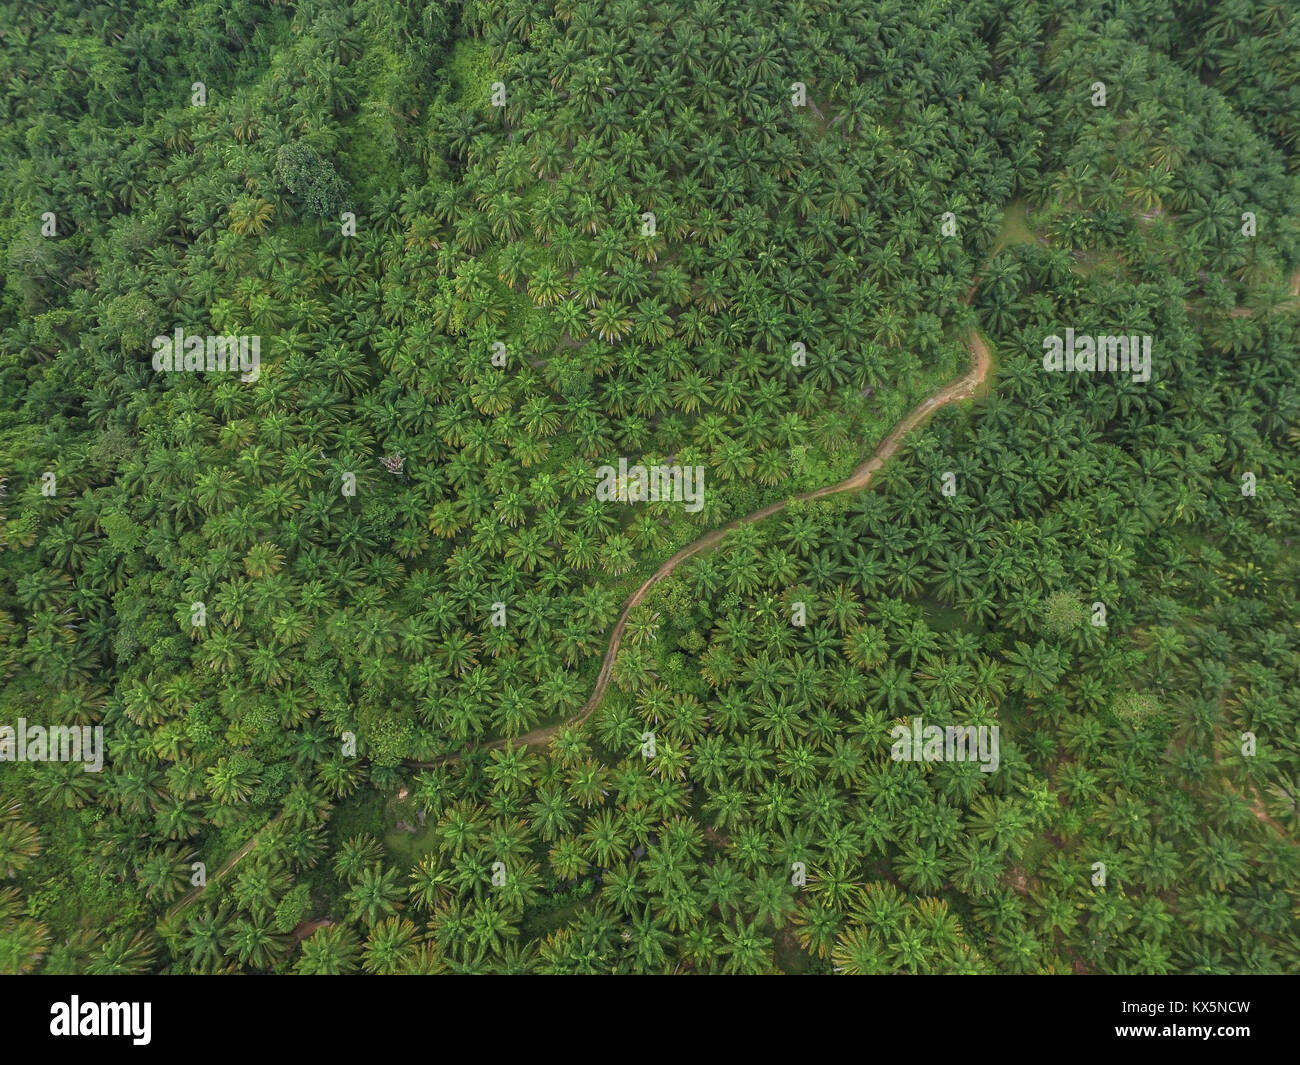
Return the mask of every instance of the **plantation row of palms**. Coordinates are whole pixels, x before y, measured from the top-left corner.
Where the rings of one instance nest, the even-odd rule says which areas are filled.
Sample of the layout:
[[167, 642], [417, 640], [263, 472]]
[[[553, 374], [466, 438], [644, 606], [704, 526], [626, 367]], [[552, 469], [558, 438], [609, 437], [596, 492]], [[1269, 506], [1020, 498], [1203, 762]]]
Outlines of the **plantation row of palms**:
[[[1197, 52], [1150, 12], [1123, 25], [1042, 3], [681, 5], [485, 3], [415, 12], [342, 1], [233, 5], [222, 30], [183, 41], [150, 4], [135, 14], [51, 2], [9, 13], [23, 47], [6, 51], [4, 286], [0, 645], [5, 715], [105, 725], [110, 766], [7, 765], [0, 837], [0, 969], [49, 971], [1164, 971], [1292, 968], [1295, 798], [1293, 567], [1296, 315], [1282, 306], [1284, 268], [1300, 259], [1287, 120], [1254, 74], [1249, 126], [1219, 89], [1198, 86], [1257, 20], [1277, 66], [1293, 20], [1196, 12], [1215, 45]], [[633, 612], [605, 701], [584, 729], [560, 729], [546, 752], [474, 747], [566, 718], [586, 701], [622, 599], [664, 557], [736, 515], [842, 478], [915, 400], [955, 374], [976, 323], [996, 341], [999, 385], [968, 419], [947, 413], [855, 499], [795, 505], [781, 518], [736, 530]], [[1066, 326], [1158, 337], [1153, 382], [1043, 374], [1041, 338]], [[1002, 727], [1001, 767], [892, 763], [888, 729], [912, 716]], [[149, 343], [175, 328], [263, 337], [259, 380], [154, 373]], [[619, 458], [705, 467], [705, 507], [598, 503], [596, 468]], [[458, 763], [410, 775], [401, 763], [469, 751]], [[1001, 221], [1015, 196], [1029, 204], [1024, 235]], [[1112, 89], [1105, 109], [1088, 100], [1095, 79]]]

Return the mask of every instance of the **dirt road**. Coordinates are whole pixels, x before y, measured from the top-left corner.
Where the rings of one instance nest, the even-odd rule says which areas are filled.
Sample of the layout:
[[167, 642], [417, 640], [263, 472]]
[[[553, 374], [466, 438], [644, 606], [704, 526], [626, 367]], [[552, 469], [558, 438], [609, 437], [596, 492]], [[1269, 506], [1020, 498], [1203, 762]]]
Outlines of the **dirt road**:
[[[755, 523], [782, 511], [793, 503], [867, 489], [875, 475], [895, 454], [905, 438], [924, 423], [941, 407], [973, 397], [988, 377], [992, 362], [989, 347], [976, 330], [967, 335], [967, 345], [971, 355], [970, 369], [965, 375], [938, 390], [914, 407], [889, 433], [869, 458], [841, 482], [770, 504], [705, 534], [669, 558], [627, 600], [615, 625], [593, 690], [589, 698], [577, 712], [558, 724], [538, 729], [520, 737], [496, 739], [482, 745], [475, 750], [492, 750], [509, 744], [533, 747], [545, 743], [560, 730], [578, 725], [587, 719], [601, 703], [609, 685], [622, 638], [631, 614], [656, 584], [673, 574], [682, 563], [719, 543], [728, 533], [741, 526]], [[463, 755], [450, 755], [433, 761], [406, 761], [405, 765], [412, 768], [431, 768], [457, 762]]]

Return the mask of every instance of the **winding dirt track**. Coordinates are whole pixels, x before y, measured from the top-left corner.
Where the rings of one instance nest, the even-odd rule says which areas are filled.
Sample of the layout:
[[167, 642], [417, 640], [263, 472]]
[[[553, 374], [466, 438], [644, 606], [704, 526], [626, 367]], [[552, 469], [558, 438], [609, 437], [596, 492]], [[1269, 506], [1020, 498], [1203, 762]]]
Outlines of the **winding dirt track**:
[[[532, 747], [546, 742], [560, 730], [581, 724], [596, 710], [605, 695], [630, 614], [655, 585], [672, 574], [683, 562], [717, 544], [733, 529], [762, 520], [783, 510], [793, 503], [867, 489], [875, 475], [895, 454], [906, 436], [923, 424], [936, 411], [946, 405], [973, 397], [988, 377], [992, 363], [990, 349], [975, 329], [966, 336], [971, 358], [970, 370], [960, 378], [943, 387], [919, 403], [893, 428], [868, 459], [843, 481], [773, 503], [705, 534], [673, 555], [628, 598], [615, 625], [593, 690], [588, 700], [577, 712], [558, 724], [535, 730], [523, 736], [492, 740], [473, 749], [480, 751], [496, 749], [508, 744]], [[432, 768], [457, 762], [464, 756], [458, 753], [427, 762], [407, 761], [402, 764], [412, 768]]]
[[[707, 533], [673, 555], [627, 599], [612, 632], [597, 680], [589, 699], [575, 714], [555, 725], [533, 731], [521, 737], [506, 737], [488, 742], [472, 749], [487, 751], [513, 743], [533, 747], [545, 743], [560, 730], [583, 723], [600, 704], [612, 678], [612, 672], [630, 614], [656, 584], [672, 574], [683, 562], [720, 542], [730, 531], [778, 513], [794, 503], [867, 488], [875, 475], [897, 451], [904, 439], [943, 406], [973, 397], [988, 377], [992, 363], [990, 348], [976, 330], [971, 330], [966, 339], [972, 357], [969, 372], [920, 401], [890, 432], [871, 455], [843, 481], [773, 503]], [[251, 852], [259, 840], [284, 817], [283, 811], [231, 855], [206, 883], [218, 881]], [[464, 755], [457, 754], [426, 762], [408, 760], [403, 763], [407, 768], [433, 768], [458, 762]], [[168, 911], [168, 918], [183, 912], [201, 896], [206, 885], [193, 889]]]
[[264, 834], [283, 819], [286, 812], [282, 812], [261, 828], [238, 849], [227, 860], [218, 870], [205, 880], [204, 885], [196, 887], [176, 903], [166, 914], [169, 919], [186, 909], [201, 896], [207, 884], [219, 880], [252, 851]]

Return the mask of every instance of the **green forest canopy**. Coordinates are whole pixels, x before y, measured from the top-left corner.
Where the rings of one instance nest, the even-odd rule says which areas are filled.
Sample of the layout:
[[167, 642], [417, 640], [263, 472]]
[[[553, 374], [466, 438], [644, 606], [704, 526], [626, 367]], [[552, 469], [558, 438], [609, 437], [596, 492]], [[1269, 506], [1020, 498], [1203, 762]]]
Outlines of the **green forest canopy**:
[[[1273, 972], [1297, 970], [1300, 642], [1296, 606], [1297, 348], [1299, 20], [1282, 4], [993, 2], [591, 3], [151, 2], [4, 4], [0, 341], [0, 720], [103, 726], [104, 772], [62, 762], [0, 765], [0, 972]], [[724, 523], [847, 477], [913, 405], [964, 371], [972, 329], [997, 355], [989, 394], [911, 434], [865, 492], [842, 492], [740, 527], [656, 586], [631, 613], [604, 698], [580, 724], [623, 602], [667, 557]], [[1065, 330], [1154, 337], [1153, 378], [1044, 373], [1042, 340]], [[598, 467], [619, 460], [703, 466], [706, 505], [610, 506], [594, 498]], [[910, 719], [1000, 728], [1000, 768], [892, 761], [890, 728]], [[261, 338], [257, 378], [153, 371], [151, 340], [175, 331]]]

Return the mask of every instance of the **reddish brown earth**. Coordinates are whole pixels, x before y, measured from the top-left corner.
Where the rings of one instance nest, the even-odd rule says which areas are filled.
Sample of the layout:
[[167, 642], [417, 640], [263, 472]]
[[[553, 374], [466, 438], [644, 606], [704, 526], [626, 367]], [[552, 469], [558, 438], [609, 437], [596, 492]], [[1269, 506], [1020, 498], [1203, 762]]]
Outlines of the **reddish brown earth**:
[[[562, 722], [532, 731], [524, 736], [494, 740], [480, 746], [478, 750], [492, 750], [508, 744], [533, 747], [544, 744], [560, 730], [582, 724], [600, 704], [611, 680], [615, 662], [630, 615], [656, 584], [673, 574], [682, 563], [717, 544], [733, 529], [762, 520], [782, 511], [793, 503], [867, 489], [876, 474], [895, 454], [905, 438], [922, 425], [941, 407], [973, 397], [988, 378], [992, 363], [990, 349], [978, 332], [972, 330], [966, 340], [972, 357], [970, 368], [965, 375], [940, 389], [919, 403], [889, 433], [870, 457], [841, 482], [775, 502], [707, 533], [672, 556], [629, 597], [613, 630], [592, 694], [580, 710]], [[451, 755], [429, 762], [407, 761], [406, 766], [414, 768], [430, 768], [457, 762], [462, 755]]]

